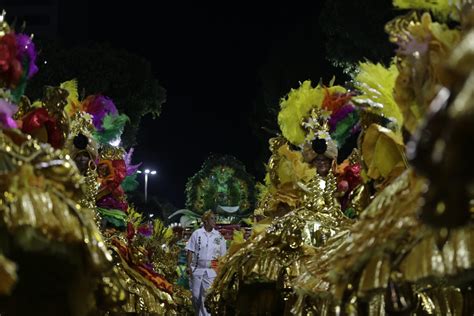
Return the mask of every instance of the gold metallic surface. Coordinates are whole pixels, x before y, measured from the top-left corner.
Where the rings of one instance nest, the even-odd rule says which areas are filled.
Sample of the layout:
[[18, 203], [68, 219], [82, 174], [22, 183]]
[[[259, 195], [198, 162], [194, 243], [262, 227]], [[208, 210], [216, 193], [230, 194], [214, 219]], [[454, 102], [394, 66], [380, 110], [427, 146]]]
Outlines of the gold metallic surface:
[[17, 281], [17, 274], [16, 272], [17, 268], [15, 263], [6, 258], [0, 254], [0, 295], [8, 295], [11, 291]]
[[[368, 315], [385, 315], [384, 310], [410, 310], [422, 303], [423, 309], [445, 315], [453, 310], [457, 311], [463, 308], [462, 297], [457, 294], [459, 290], [452, 291], [444, 285], [446, 281], [457, 283], [466, 281], [461, 277], [471, 274], [474, 268], [473, 244], [474, 228], [469, 226], [444, 232], [425, 226], [417, 217], [422, 193], [425, 187], [424, 180], [416, 176], [410, 169], [377, 196], [343, 238], [331, 237], [324, 246], [318, 249], [318, 255], [307, 259], [303, 263], [305, 271], [295, 281], [296, 292], [301, 296], [300, 301], [308, 300], [314, 304], [327, 304], [346, 308], [351, 305], [347, 298], [348, 293], [356, 294], [358, 299], [370, 300]], [[300, 313], [309, 306], [293, 306], [294, 313]], [[377, 292], [385, 293], [378, 299]], [[452, 315], [462, 315], [456, 312]]]
[[[253, 237], [234, 253], [224, 258], [224, 264], [210, 291], [206, 302], [214, 315], [230, 312], [230, 307], [241, 313], [254, 313], [258, 310], [266, 311], [263, 306], [274, 300], [293, 301], [292, 292], [293, 280], [302, 273], [301, 259], [315, 254], [315, 249], [324, 245], [328, 239], [349, 226], [351, 221], [342, 214], [340, 207], [334, 196], [336, 188], [335, 177], [331, 174], [325, 178], [318, 175], [307, 185], [300, 184], [305, 194], [303, 198], [301, 207], [281, 217], [275, 219], [264, 232]], [[274, 290], [259, 291], [261, 296], [265, 295], [267, 301], [257, 306], [246, 301], [242, 302], [242, 296], [245, 296], [247, 291], [258, 291], [259, 286], [268, 286], [264, 284], [273, 284]]]
[[[83, 194], [81, 187], [81, 177], [69, 156], [61, 151], [53, 150], [49, 145], [41, 145], [30, 138], [13, 131], [8, 135], [0, 131], [0, 187], [3, 193], [0, 199], [0, 219], [10, 234], [24, 234], [26, 229], [50, 241], [59, 241], [63, 243], [80, 245], [86, 249], [88, 260], [95, 268], [100, 269], [110, 263], [111, 258], [105, 246], [102, 236], [94, 222], [94, 216], [91, 209], [82, 208], [76, 203]], [[14, 139], [19, 140], [17, 144]]]
[[124, 149], [120, 147], [116, 147], [109, 145], [103, 145], [100, 149], [100, 158], [103, 160], [118, 160], [123, 159], [124, 155], [125, 155], [125, 151]]
[[[115, 270], [118, 278], [125, 288], [125, 298], [123, 304], [119, 305], [112, 305], [109, 310], [111, 312], [134, 313], [140, 314], [145, 313], [152, 313], [158, 315], [178, 315], [174, 300], [170, 294], [160, 290], [150, 281], [145, 278], [132, 268], [128, 264], [120, 255], [118, 251], [114, 250], [114, 254]], [[111, 290], [121, 294], [122, 293], [119, 292], [113, 286]]]

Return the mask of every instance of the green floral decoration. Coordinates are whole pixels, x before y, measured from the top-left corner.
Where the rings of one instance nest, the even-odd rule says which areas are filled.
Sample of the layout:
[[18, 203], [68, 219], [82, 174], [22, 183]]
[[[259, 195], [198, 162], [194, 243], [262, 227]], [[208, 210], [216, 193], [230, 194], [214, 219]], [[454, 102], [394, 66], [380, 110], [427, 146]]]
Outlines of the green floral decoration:
[[211, 155], [204, 163], [201, 169], [193, 176], [188, 181], [186, 187], [186, 208], [196, 213], [201, 214], [210, 209], [216, 211], [218, 206], [239, 206], [239, 210], [234, 215], [243, 216], [247, 215], [253, 211], [255, 203], [255, 178], [247, 172], [244, 165], [234, 157], [229, 155]]

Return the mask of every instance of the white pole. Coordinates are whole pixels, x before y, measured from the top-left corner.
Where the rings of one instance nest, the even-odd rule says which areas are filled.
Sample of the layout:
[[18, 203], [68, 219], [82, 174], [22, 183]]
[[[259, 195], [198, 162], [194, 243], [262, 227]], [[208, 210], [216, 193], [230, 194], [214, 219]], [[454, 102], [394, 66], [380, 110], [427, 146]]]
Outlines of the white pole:
[[145, 173], [145, 203], [147, 203], [147, 194], [148, 178], [148, 173]]

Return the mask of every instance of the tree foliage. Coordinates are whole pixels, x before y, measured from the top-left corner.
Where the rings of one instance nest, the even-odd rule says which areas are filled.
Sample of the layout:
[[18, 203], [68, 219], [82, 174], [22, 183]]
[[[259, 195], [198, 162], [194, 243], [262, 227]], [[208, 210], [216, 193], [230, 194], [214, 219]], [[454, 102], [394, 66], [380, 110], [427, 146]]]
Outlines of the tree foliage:
[[384, 24], [396, 16], [397, 12], [393, 9], [391, 0], [366, 0], [363, 4], [357, 1], [337, 0], [325, 0], [319, 19], [319, 25], [324, 36], [325, 56], [334, 66], [342, 68], [346, 73], [354, 70], [358, 62], [366, 59], [376, 62], [383, 62], [388, 63], [393, 55], [393, 51], [394, 47], [388, 42], [388, 36], [384, 30]]
[[36, 45], [41, 48], [40, 57], [40, 70], [36, 77], [29, 84], [26, 94], [34, 100], [41, 97], [44, 85], [58, 85], [62, 82], [74, 78], [78, 79], [79, 91], [82, 97], [92, 94], [100, 93], [111, 98], [120, 112], [126, 114], [130, 119], [130, 123], [126, 127], [122, 139], [124, 147], [130, 147], [136, 143], [136, 138], [141, 118], [145, 115], [150, 114], [156, 117], [160, 115], [162, 105], [166, 99], [166, 90], [159, 84], [152, 71], [151, 65], [146, 59], [123, 50], [117, 50], [106, 44], [96, 44], [66, 48], [55, 42], [40, 43]]

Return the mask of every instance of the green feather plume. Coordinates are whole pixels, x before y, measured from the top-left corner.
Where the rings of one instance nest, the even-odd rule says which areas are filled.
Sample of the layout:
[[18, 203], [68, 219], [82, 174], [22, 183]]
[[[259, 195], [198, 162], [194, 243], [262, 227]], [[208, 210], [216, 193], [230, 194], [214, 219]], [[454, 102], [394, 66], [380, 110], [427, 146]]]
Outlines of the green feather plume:
[[336, 129], [331, 133], [331, 137], [336, 143], [339, 149], [343, 146], [347, 139], [351, 134], [351, 129], [355, 126], [359, 119], [358, 111], [354, 111], [349, 114], [349, 115], [339, 122], [338, 123]]
[[109, 209], [98, 207], [97, 209], [101, 216], [105, 220], [113, 225], [118, 228], [122, 228], [126, 226], [125, 224], [126, 222], [127, 214], [120, 210], [113, 209]]
[[94, 137], [98, 142], [103, 144], [108, 143], [120, 137], [123, 131], [125, 125], [129, 120], [128, 116], [124, 114], [118, 115], [111, 115], [107, 114], [104, 118], [102, 126], [103, 127], [103, 131], [98, 131], [94, 133]]
[[138, 174], [135, 174], [125, 177], [121, 184], [122, 189], [126, 192], [131, 192], [135, 190], [138, 186], [139, 184], [137, 180], [136, 181], [137, 175]]

